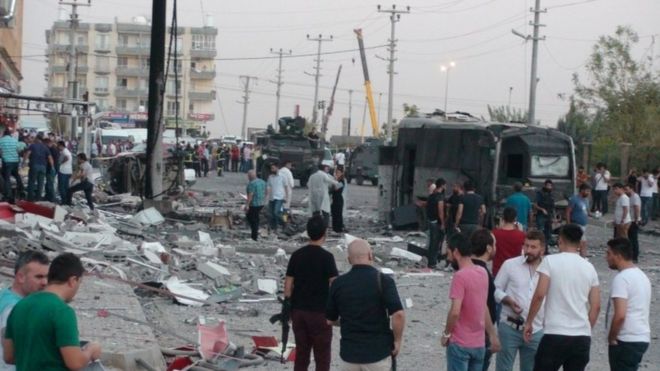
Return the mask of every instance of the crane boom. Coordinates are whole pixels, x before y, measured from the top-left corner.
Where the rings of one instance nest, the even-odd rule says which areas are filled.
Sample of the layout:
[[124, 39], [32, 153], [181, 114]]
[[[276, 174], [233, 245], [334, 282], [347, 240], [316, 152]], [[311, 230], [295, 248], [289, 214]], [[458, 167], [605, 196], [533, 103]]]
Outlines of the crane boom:
[[362, 29], [353, 29], [357, 37], [359, 48], [363, 71], [365, 81], [364, 83], [367, 101], [368, 103], [370, 118], [372, 127], [372, 131], [374, 136], [379, 136], [379, 128], [376, 116], [375, 106], [373, 96], [371, 84], [369, 76], [365, 50], [364, 45], [362, 33]]

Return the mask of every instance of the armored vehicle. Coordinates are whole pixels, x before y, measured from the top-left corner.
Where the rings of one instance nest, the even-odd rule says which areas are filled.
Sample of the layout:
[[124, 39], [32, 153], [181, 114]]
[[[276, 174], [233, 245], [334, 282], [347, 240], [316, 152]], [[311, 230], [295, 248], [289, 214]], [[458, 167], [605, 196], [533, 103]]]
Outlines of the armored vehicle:
[[358, 146], [352, 151], [347, 163], [346, 176], [349, 183], [354, 179], [357, 184], [362, 185], [366, 179], [371, 182], [374, 186], [378, 185], [379, 178], [378, 175], [378, 162], [379, 146], [383, 144], [377, 140], [370, 140]]
[[293, 166], [292, 171], [294, 178], [300, 180], [300, 186], [305, 187], [309, 177], [317, 168], [324, 156], [324, 148], [317, 148], [308, 138], [303, 135], [303, 129], [306, 121], [300, 117], [293, 118], [289, 117], [284, 117], [279, 120], [279, 132], [275, 132], [271, 126], [266, 132], [256, 136], [256, 144], [261, 147], [261, 157], [257, 162], [257, 169], [262, 177], [266, 180], [271, 162], [275, 162], [281, 165], [286, 161], [292, 161]]
[[[575, 193], [575, 150], [572, 138], [554, 129], [522, 124], [485, 122], [476, 120], [467, 122], [448, 122], [433, 118], [406, 118], [401, 121], [396, 146], [387, 148], [381, 153], [381, 160], [386, 157], [391, 166], [391, 174], [383, 192], [389, 199], [381, 201], [381, 208], [388, 207], [392, 209], [400, 206], [413, 204], [417, 198], [427, 196], [426, 180], [442, 177], [447, 181], [450, 191], [452, 183], [470, 180], [476, 185], [476, 191], [484, 197], [487, 208], [486, 225], [491, 227], [506, 198], [513, 192], [513, 184], [518, 181], [526, 185], [525, 191], [531, 200], [535, 201], [535, 191], [541, 188], [545, 179], [551, 179], [554, 184], [553, 194], [559, 209], [567, 206], [567, 199]], [[562, 216], [562, 211], [558, 210], [557, 215]]]

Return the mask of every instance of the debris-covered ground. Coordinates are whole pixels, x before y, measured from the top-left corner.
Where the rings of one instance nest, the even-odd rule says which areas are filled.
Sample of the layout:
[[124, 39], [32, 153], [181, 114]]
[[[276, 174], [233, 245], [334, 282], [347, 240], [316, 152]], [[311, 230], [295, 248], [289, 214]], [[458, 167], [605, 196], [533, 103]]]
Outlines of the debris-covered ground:
[[[245, 174], [226, 173], [223, 177], [201, 178], [187, 191], [158, 206], [162, 213], [148, 207], [138, 213], [139, 198], [127, 195], [99, 197], [102, 202], [94, 213], [81, 206], [56, 210], [55, 215], [38, 216], [43, 210], [17, 214], [14, 221], [0, 221], [0, 246], [7, 267], [17, 252], [26, 249], [45, 249], [53, 252], [71, 251], [83, 257], [88, 269], [97, 276], [87, 280], [75, 303], [84, 338], [101, 342], [106, 350], [125, 355], [143, 348], [147, 350], [126, 357], [120, 362], [115, 358], [104, 358], [104, 362], [124, 369], [166, 369], [159, 352], [164, 351], [168, 362], [197, 352], [172, 349], [213, 339], [210, 348], [201, 352], [211, 358], [217, 352], [224, 352], [247, 363], [260, 361], [248, 355], [254, 351], [254, 337], [261, 337], [261, 343], [280, 339], [280, 325], [269, 323], [269, 318], [281, 309], [276, 297], [281, 291], [288, 255], [305, 243], [304, 226], [307, 216], [306, 189], [294, 188], [293, 213], [289, 227], [280, 233], [268, 235], [264, 227], [260, 242], [251, 241], [241, 208], [246, 180]], [[348, 192], [346, 224], [350, 234], [371, 241], [379, 266], [393, 270], [401, 298], [405, 301], [407, 321], [403, 349], [398, 361], [400, 370], [444, 370], [444, 352], [439, 343], [448, 307], [448, 288], [452, 273], [424, 270], [418, 256], [407, 252], [409, 242], [424, 245], [424, 233], [391, 231], [377, 221], [377, 187], [351, 185]], [[588, 231], [592, 256], [589, 260], [597, 267], [602, 287], [602, 312], [593, 334], [590, 370], [606, 369], [607, 365], [606, 337], [604, 319], [609, 283], [613, 275], [605, 263], [604, 246], [611, 233], [602, 220], [594, 220]], [[660, 287], [660, 255], [658, 234], [649, 226], [641, 236], [640, 267], [647, 273], [654, 287]], [[643, 368], [655, 369], [660, 362], [660, 355], [657, 337], [660, 326], [657, 316], [651, 316], [652, 343], [644, 359]], [[335, 256], [340, 272], [350, 269], [345, 256], [345, 236], [330, 233], [326, 246]], [[292, 369], [292, 363], [280, 365], [278, 354], [271, 352], [272, 359], [251, 368], [262, 370]], [[339, 367], [339, 330], [335, 329], [333, 341], [333, 370]], [[223, 355], [223, 368], [232, 369], [237, 361]], [[223, 330], [215, 326], [223, 320], [228, 340], [222, 338]], [[652, 313], [659, 307], [657, 295], [653, 299]], [[198, 328], [201, 324], [206, 330], [200, 338]], [[225, 350], [227, 340], [232, 344]], [[291, 332], [290, 343], [295, 343]]]

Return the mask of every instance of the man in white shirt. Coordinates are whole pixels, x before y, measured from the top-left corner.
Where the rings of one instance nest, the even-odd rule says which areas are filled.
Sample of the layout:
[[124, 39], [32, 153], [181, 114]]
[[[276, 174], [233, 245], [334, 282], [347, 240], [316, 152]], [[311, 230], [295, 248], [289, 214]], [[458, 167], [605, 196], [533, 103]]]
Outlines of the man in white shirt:
[[500, 269], [495, 279], [495, 298], [497, 302], [503, 304], [498, 329], [501, 346], [501, 351], [497, 354], [496, 365], [496, 371], [509, 371], [513, 370], [516, 354], [520, 352], [520, 371], [532, 371], [534, 367], [534, 360], [537, 349], [543, 335], [543, 329], [544, 309], [540, 309], [532, 325], [532, 336], [531, 341], [525, 342], [523, 336], [523, 326], [525, 319], [528, 315], [533, 293], [539, 279], [538, 267], [542, 261], [545, 248], [545, 238], [542, 232], [535, 230], [527, 232], [523, 248], [524, 255], [506, 260]]
[[618, 271], [612, 282], [610, 292], [611, 300], [608, 304], [606, 316], [607, 322], [612, 307], [613, 311], [612, 321], [609, 325], [608, 342], [609, 346], [608, 353], [611, 371], [636, 371], [649, 345], [650, 339], [650, 325], [649, 318], [652, 290], [650, 281], [643, 271], [636, 267], [632, 261], [632, 248], [630, 242], [623, 238], [609, 240], [606, 258], [610, 268]]
[[652, 215], [651, 215], [653, 207], [653, 192], [654, 186], [657, 190], [657, 185], [656, 180], [653, 175], [649, 173], [648, 169], [643, 169], [642, 174], [639, 179], [640, 187], [640, 196], [642, 204], [641, 217], [642, 219], [641, 223], [643, 225], [647, 224]]
[[630, 212], [630, 198], [625, 194], [622, 183], [617, 183], [613, 185], [613, 190], [617, 198], [614, 216], [614, 236], [617, 237], [628, 238], [628, 232], [632, 220]]
[[90, 210], [94, 210], [94, 206], [92, 196], [94, 186], [92, 174], [93, 170], [92, 166], [89, 163], [85, 154], [80, 152], [77, 156], [79, 170], [72, 179], [74, 181], [78, 180], [80, 182], [68, 188], [65, 205], [72, 205], [72, 197], [73, 193], [83, 190]]
[[310, 176], [308, 181], [309, 195], [309, 206], [312, 216], [319, 214], [323, 217], [326, 227], [328, 226], [330, 217], [331, 206], [329, 192], [332, 187], [339, 187], [342, 185], [324, 170], [328, 166], [320, 165], [319, 170]]
[[639, 227], [641, 220], [641, 200], [640, 196], [636, 193], [631, 184], [624, 185], [624, 191], [630, 200], [630, 214], [632, 219], [628, 233], [628, 237], [631, 243], [633, 252], [632, 254], [633, 262], [637, 263], [639, 255], [639, 244], [638, 235]]
[[284, 167], [280, 168], [278, 174], [285, 179], [286, 191], [287, 197], [284, 204], [284, 209], [289, 211], [291, 204], [292, 194], [292, 190], [294, 187], [294, 180], [293, 175], [291, 171], [292, 166], [292, 162], [290, 160], [284, 162]]
[[609, 187], [609, 183], [611, 176], [604, 163], [598, 163], [596, 169], [593, 180], [594, 182], [593, 203], [594, 203], [592, 211], [599, 211], [603, 214], [606, 214], [608, 211], [608, 198], [607, 196]]
[[596, 322], [600, 308], [600, 293], [597, 273], [593, 265], [579, 255], [580, 242], [583, 232], [579, 225], [567, 224], [560, 229], [558, 244], [561, 253], [546, 256], [538, 268], [539, 280], [531, 302], [529, 313], [524, 326], [525, 341], [529, 342], [533, 339], [534, 321], [542, 306], [544, 306], [544, 333], [536, 353], [534, 371], [557, 371], [562, 365], [565, 371], [583, 371], [589, 362], [591, 339], [591, 330]]
[[64, 141], [58, 141], [58, 148], [60, 152], [60, 155], [58, 159], [60, 163], [59, 165], [58, 180], [58, 191], [60, 198], [61, 204], [65, 204], [70, 180], [73, 172], [72, 163], [72, 157], [71, 152], [67, 149]]
[[335, 155], [335, 163], [336, 167], [340, 167], [339, 166], [343, 167], [345, 164], [345, 158], [346, 158], [344, 153], [340, 151], [338, 151]]
[[268, 205], [269, 207], [269, 226], [271, 231], [276, 231], [278, 225], [283, 225], [282, 215], [284, 200], [287, 199], [287, 190], [285, 180], [278, 172], [278, 165], [273, 162], [270, 166], [270, 174], [267, 181], [266, 197], [269, 201]]

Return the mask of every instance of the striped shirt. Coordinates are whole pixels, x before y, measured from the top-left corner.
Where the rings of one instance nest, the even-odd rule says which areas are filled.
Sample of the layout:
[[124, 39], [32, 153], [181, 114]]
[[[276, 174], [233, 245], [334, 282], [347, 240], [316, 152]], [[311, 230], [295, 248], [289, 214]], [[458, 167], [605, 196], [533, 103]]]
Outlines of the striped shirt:
[[18, 163], [19, 161], [18, 150], [17, 152], [18, 140], [10, 135], [4, 135], [0, 140], [0, 149], [2, 152], [2, 161], [8, 163]]

